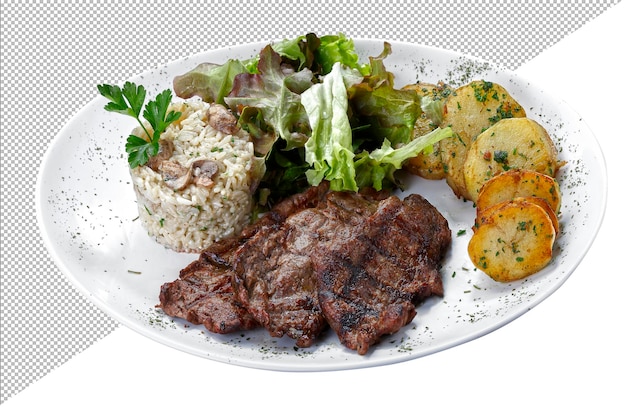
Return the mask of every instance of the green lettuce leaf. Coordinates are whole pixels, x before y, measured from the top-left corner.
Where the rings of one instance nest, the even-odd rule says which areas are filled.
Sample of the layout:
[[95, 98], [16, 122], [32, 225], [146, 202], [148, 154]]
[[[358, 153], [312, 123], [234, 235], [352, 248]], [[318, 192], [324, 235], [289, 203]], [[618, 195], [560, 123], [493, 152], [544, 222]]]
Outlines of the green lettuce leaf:
[[323, 180], [329, 180], [331, 189], [357, 191], [354, 163], [354, 153], [352, 149], [352, 131], [347, 112], [348, 108], [347, 86], [351, 86], [362, 79], [358, 73], [343, 67], [338, 61], [332, 68], [330, 73], [323, 78], [323, 82], [312, 86], [302, 94], [301, 102], [309, 118], [311, 129], [311, 135], [305, 145], [305, 158], [311, 167], [306, 173], [310, 185], [317, 185]]
[[371, 152], [363, 151], [355, 157], [355, 168], [357, 175], [357, 184], [359, 188], [368, 187], [372, 187], [378, 190], [385, 188], [391, 188], [399, 185], [395, 177], [395, 172], [402, 168], [403, 163], [408, 159], [414, 157], [422, 151], [428, 148], [431, 148], [433, 144], [445, 138], [453, 136], [453, 131], [448, 127], [445, 128], [438, 128], [427, 134], [417, 138], [402, 146], [397, 148], [393, 148], [389, 140], [385, 140], [380, 148], [376, 149]]
[[389, 140], [392, 146], [395, 146], [408, 143], [411, 139], [415, 122], [421, 114], [421, 108], [420, 99], [416, 92], [409, 90], [394, 89], [394, 75], [386, 70], [383, 61], [391, 52], [391, 45], [385, 42], [383, 52], [377, 57], [370, 57], [371, 74], [366, 76], [362, 82], [348, 89], [351, 109], [358, 121], [355, 125], [365, 128], [364, 132], [359, 132], [359, 137], [374, 141], [376, 146], [380, 146], [385, 139]]
[[[272, 49], [282, 57], [284, 62], [293, 61], [293, 66], [295, 70], [309, 69], [317, 75], [327, 75], [331, 70], [333, 65], [338, 62], [347, 67], [357, 69], [362, 75], [369, 74], [369, 64], [359, 64], [359, 57], [355, 49], [353, 40], [348, 38], [342, 33], [335, 35], [326, 35], [319, 37], [314, 33], [308, 33], [308, 34], [290, 39], [284, 39], [271, 44]], [[257, 73], [257, 66], [259, 59], [258, 55], [244, 63], [251, 73]]]
[[359, 57], [355, 50], [353, 40], [346, 37], [343, 33], [336, 35], [328, 35], [320, 37], [319, 42], [319, 46], [315, 52], [315, 57], [316, 61], [320, 66], [322, 75], [328, 74], [332, 69], [335, 63], [339, 62], [346, 67], [358, 70], [363, 75], [369, 74], [369, 65], [359, 63]]
[[423, 96], [421, 99], [421, 108], [423, 112], [426, 116], [433, 124], [437, 126], [441, 124], [443, 120], [443, 116], [445, 103], [445, 99], [439, 98], [434, 98], [430, 96]]

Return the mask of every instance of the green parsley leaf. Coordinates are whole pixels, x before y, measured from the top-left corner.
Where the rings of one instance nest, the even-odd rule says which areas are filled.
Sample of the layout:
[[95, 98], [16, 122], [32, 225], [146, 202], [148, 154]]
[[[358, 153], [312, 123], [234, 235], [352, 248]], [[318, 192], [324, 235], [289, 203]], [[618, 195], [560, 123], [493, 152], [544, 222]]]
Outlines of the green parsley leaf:
[[123, 90], [123, 94], [127, 99], [129, 103], [133, 113], [133, 117], [139, 117], [146, 95], [146, 89], [141, 85], [138, 86], [130, 82], [125, 82]]
[[180, 117], [180, 112], [172, 112], [166, 117], [168, 107], [172, 98], [171, 90], [167, 89], [158, 95], [157, 95], [155, 100], [149, 101], [145, 107], [143, 115], [146, 120], [150, 123], [154, 131], [153, 138], [157, 138], [175, 118], [171, 117], [173, 114], [178, 113], [177, 117]]
[[134, 168], [140, 165], [144, 165], [148, 161], [149, 157], [154, 156], [158, 153], [159, 148], [158, 143], [149, 142], [142, 138], [133, 135], [129, 135], [125, 147], [126, 152], [129, 154], [128, 161], [131, 168]]
[[180, 117], [182, 113], [175, 111], [168, 111], [172, 96], [171, 90], [167, 89], [156, 96], [155, 100], [147, 102], [143, 112], [143, 116], [153, 129], [152, 134], [147, 130], [140, 118], [146, 95], [146, 89], [141, 85], [137, 85], [131, 82], [126, 82], [122, 88], [116, 85], [102, 84], [97, 86], [99, 93], [110, 101], [104, 108], [108, 111], [127, 115], [135, 118], [143, 129], [146, 137], [144, 138], [133, 135], [128, 136], [125, 149], [128, 154], [128, 161], [131, 168], [143, 165], [153, 156], [157, 155], [159, 150], [159, 141], [161, 133], [172, 123]]

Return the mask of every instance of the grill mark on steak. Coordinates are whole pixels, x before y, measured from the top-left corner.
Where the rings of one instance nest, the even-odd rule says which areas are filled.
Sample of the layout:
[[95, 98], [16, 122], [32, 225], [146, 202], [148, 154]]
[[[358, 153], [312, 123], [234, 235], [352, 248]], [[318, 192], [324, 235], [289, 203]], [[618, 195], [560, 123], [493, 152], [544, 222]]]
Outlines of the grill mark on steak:
[[274, 337], [286, 335], [294, 339], [299, 347], [309, 347], [330, 325], [344, 345], [363, 354], [384, 335], [394, 333], [413, 319], [416, 314], [415, 305], [430, 295], [443, 295], [443, 288], [438, 268], [451, 241], [446, 219], [421, 196], [412, 195], [402, 200], [388, 194], [369, 191], [363, 193], [329, 192], [327, 183], [323, 183], [280, 203], [256, 222], [245, 228], [239, 236], [216, 243], [203, 252], [198, 260], [182, 270], [178, 280], [162, 285], [160, 306], [167, 314], [205, 325], [210, 331], [222, 333], [262, 326]]

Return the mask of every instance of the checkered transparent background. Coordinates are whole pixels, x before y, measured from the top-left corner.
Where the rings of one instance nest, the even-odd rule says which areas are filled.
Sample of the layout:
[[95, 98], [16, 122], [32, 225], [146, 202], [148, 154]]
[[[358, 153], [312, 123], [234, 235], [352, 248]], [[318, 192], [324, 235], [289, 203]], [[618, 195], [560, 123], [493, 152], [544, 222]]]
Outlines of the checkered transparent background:
[[39, 235], [33, 200], [38, 167], [46, 149], [61, 127], [83, 106], [96, 96], [96, 83], [116, 83], [145, 70], [181, 57], [211, 49], [248, 42], [285, 38], [309, 32], [320, 34], [342, 32], [351, 37], [387, 39], [420, 43], [467, 53], [498, 63], [510, 69], [516, 68], [620, 1], [444, 1], [328, 2], [295, 0], [280, 2], [236, 1], [203, 3], [158, 1], [148, 2], [1, 1], [0, 172], [1, 345], [0, 404], [115, 329], [118, 324], [82, 297], [68, 282], [49, 257]]

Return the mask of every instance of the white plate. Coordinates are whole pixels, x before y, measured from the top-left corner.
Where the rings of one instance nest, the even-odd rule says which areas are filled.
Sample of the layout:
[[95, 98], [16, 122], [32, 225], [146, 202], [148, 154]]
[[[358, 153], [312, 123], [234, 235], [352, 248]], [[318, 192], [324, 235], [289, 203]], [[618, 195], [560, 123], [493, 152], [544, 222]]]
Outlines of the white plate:
[[[560, 287], [575, 269], [590, 247], [601, 224], [606, 202], [607, 187], [605, 163], [598, 143], [580, 117], [555, 95], [547, 94], [513, 73], [479, 60], [451, 52], [412, 44], [391, 42], [393, 52], [385, 61], [386, 67], [395, 74], [397, 87], [420, 80], [434, 82], [441, 80], [457, 86], [479, 78], [501, 83], [525, 108], [528, 116], [543, 124], [557, 145], [561, 159], [568, 161], [559, 176], [563, 195], [560, 236], [557, 241], [554, 259], [547, 268], [525, 280], [509, 284], [495, 283], [472, 265], [466, 252], [475, 213], [472, 203], [458, 201], [444, 182], [412, 178], [405, 193], [419, 193], [431, 201], [449, 221], [454, 241], [442, 269], [445, 291], [444, 298], [431, 298], [418, 308], [415, 319], [395, 335], [386, 337], [364, 357], [342, 347], [332, 330], [317, 344], [307, 349], [296, 348], [290, 338], [271, 338], [263, 329], [228, 335], [211, 334], [201, 327], [168, 317], [155, 308], [161, 284], [177, 278], [179, 270], [195, 259], [197, 255], [179, 254], [165, 249], [149, 238], [136, 219], [137, 211], [124, 151], [124, 138], [135, 125], [133, 119], [104, 111], [105, 99], [98, 97], [82, 109], [61, 131], [50, 146], [42, 162], [37, 185], [36, 202], [38, 219], [44, 241], [55, 262], [77, 288], [96, 305], [121, 323], [154, 340], [189, 353], [228, 363], [266, 369], [304, 371], [350, 369], [393, 363], [416, 358], [470, 341], [503, 326], [534, 307]], [[165, 88], [172, 88], [172, 77], [186, 72], [202, 62], [224, 62], [229, 58], [247, 58], [256, 54], [266, 44], [258, 43], [207, 52], [176, 61], [129, 79], [146, 87], [149, 99]], [[381, 53], [383, 41], [354, 40], [363, 60]]]

